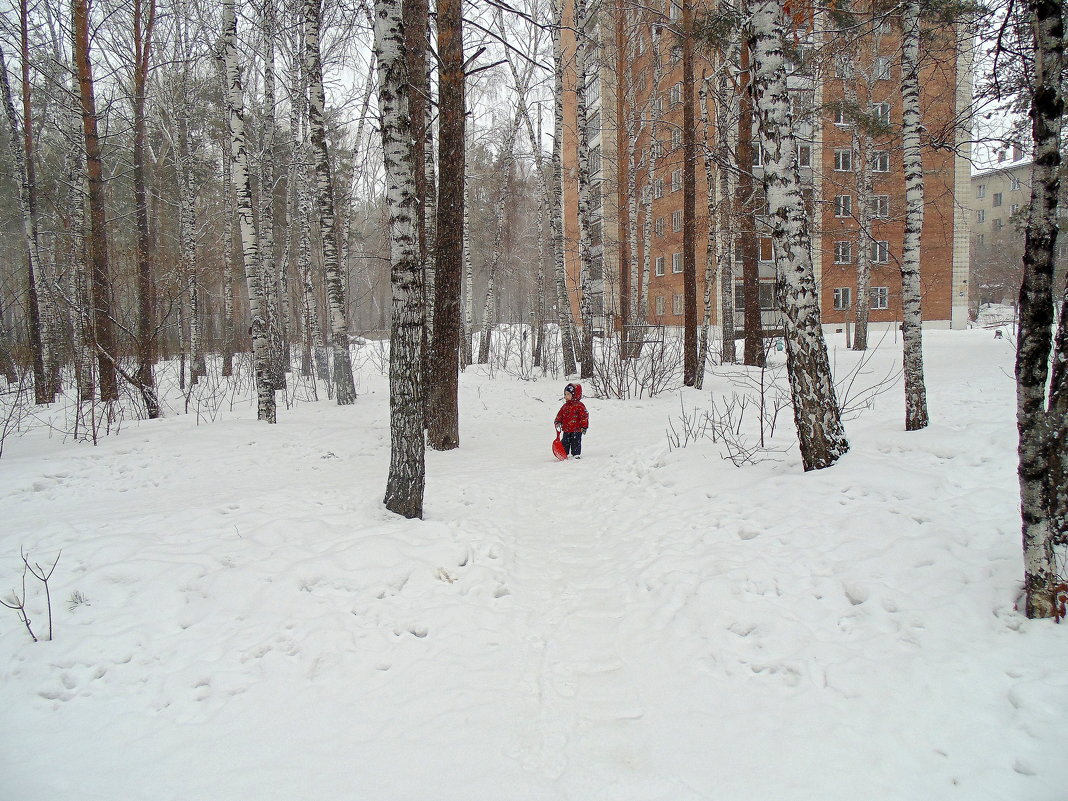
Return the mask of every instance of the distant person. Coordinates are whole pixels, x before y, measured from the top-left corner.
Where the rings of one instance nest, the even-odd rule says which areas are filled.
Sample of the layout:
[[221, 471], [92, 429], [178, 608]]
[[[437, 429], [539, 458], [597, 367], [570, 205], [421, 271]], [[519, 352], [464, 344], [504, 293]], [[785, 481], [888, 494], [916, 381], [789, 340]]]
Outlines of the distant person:
[[1002, 339], [1003, 337], [1003, 333], [1001, 328], [995, 330], [994, 338], [997, 339]]
[[577, 459], [581, 458], [582, 437], [588, 428], [588, 411], [581, 401], [582, 389], [580, 384], [569, 383], [564, 390], [564, 403], [556, 416], [555, 423], [556, 429], [563, 433], [561, 440], [565, 453]]

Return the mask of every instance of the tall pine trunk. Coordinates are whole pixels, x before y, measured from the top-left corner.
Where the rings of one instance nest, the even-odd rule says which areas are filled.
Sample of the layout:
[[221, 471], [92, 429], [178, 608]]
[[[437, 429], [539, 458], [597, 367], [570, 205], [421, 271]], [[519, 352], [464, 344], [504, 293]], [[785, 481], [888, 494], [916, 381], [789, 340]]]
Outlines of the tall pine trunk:
[[78, 72], [86, 163], [90, 225], [88, 240], [88, 253], [91, 269], [91, 299], [95, 349], [97, 356], [100, 396], [102, 401], [118, 401], [118, 393], [114, 331], [111, 306], [111, 283], [106, 228], [105, 189], [90, 52], [88, 0], [72, 0], [72, 8], [75, 64]]
[[390, 398], [391, 459], [384, 502], [387, 509], [406, 518], [422, 518], [425, 477], [424, 426], [421, 379], [424, 316], [421, 266], [419, 261], [415, 211], [416, 206], [406, 58], [400, 0], [375, 0], [375, 50], [378, 66], [381, 127], [389, 219], [392, 300], [391, 349], [389, 372]]
[[784, 42], [788, 29], [782, 8], [776, 0], [754, 0], [748, 35], [752, 56], [754, 103], [758, 123], [759, 143], [766, 155], [763, 180], [770, 218], [778, 284], [784, 320], [788, 372], [803, 465], [806, 471], [832, 466], [849, 448], [842, 425], [820, 319], [818, 297], [811, 258], [809, 225], [802, 194], [787, 87]]
[[684, 385], [695, 386], [698, 382], [698, 370], [704, 371], [704, 362], [698, 362], [697, 321], [696, 237], [696, 135], [694, 99], [694, 45], [693, 36], [694, 12], [691, 0], [682, 0], [682, 82], [683, 124], [682, 129], [683, 151], [683, 278], [684, 328], [683, 347]]

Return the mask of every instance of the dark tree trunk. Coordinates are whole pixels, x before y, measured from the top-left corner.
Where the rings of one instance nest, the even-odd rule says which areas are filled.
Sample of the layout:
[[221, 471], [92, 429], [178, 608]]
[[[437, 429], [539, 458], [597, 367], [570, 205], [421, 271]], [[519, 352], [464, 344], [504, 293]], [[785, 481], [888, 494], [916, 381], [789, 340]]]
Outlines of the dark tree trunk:
[[78, 73], [85, 148], [90, 224], [88, 239], [88, 250], [92, 283], [91, 298], [95, 345], [97, 353], [100, 396], [103, 401], [118, 401], [118, 389], [115, 362], [116, 354], [111, 307], [111, 284], [107, 245], [105, 191], [93, 80], [90, 58], [88, 0], [72, 0], [74, 40], [74, 58]]
[[458, 385], [461, 318], [460, 292], [463, 261], [465, 144], [465, 92], [462, 15], [460, 0], [439, 0], [437, 8], [439, 67], [439, 102], [437, 232], [436, 238], [433, 330], [428, 407], [428, 443], [434, 450], [448, 450], [459, 447], [458, 412]]

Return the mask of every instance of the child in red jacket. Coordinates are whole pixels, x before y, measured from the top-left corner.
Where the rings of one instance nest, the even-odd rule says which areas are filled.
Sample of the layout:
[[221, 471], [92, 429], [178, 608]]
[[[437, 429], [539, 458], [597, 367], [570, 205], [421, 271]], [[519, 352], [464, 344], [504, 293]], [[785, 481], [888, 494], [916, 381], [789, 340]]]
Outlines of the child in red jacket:
[[561, 442], [567, 454], [580, 458], [582, 436], [588, 429], [588, 411], [581, 401], [582, 389], [581, 385], [569, 383], [564, 390], [564, 398], [565, 402], [556, 416], [555, 423], [557, 430], [563, 432]]

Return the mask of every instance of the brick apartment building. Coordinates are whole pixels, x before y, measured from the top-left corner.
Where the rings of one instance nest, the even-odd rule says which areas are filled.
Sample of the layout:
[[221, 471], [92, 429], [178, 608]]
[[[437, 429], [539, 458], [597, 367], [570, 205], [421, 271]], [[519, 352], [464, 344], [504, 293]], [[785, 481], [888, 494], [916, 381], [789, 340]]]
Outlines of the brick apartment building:
[[[693, 86], [684, 87], [679, 29], [683, 8], [674, 0], [636, 6], [621, 0], [603, 0], [589, 18], [584, 56], [591, 67], [588, 93], [593, 256], [590, 274], [598, 327], [618, 325], [629, 283], [628, 182], [628, 122], [643, 114], [635, 177], [639, 193], [648, 185], [653, 195], [650, 218], [649, 281], [638, 290], [647, 293], [648, 313], [646, 322], [675, 326], [683, 325], [683, 105], [689, 101], [696, 105], [696, 246], [698, 318], [702, 319], [708, 221], [704, 151], [715, 146], [715, 108], [709, 101], [706, 138], [699, 98], [702, 79], [717, 72], [710, 47], [696, 43]], [[865, 246], [871, 258], [871, 325], [888, 325], [901, 320], [899, 257], [901, 252], [905, 206], [901, 140], [900, 39], [896, 23], [880, 24], [858, 47], [840, 47], [828, 15], [817, 9], [794, 37], [796, 50], [789, 80], [798, 141], [798, 162], [811, 212], [813, 258], [825, 325], [851, 321], [855, 306], [858, 250]], [[963, 328], [968, 320], [969, 132], [956, 127], [971, 99], [970, 58], [952, 30], [942, 32], [942, 47], [927, 46], [921, 76], [924, 137], [925, 214], [922, 234], [921, 277], [925, 326]], [[760, 216], [760, 152], [756, 152], [752, 171], [758, 192], [730, 226], [735, 239], [735, 326], [741, 330], [743, 251], [758, 261], [763, 326], [774, 327], [778, 317], [771, 245]], [[573, 293], [579, 287], [575, 71], [565, 77], [565, 261]], [[868, 136], [873, 185], [868, 205], [872, 218], [870, 237], [861, 237], [857, 182], [858, 153], [849, 108], [864, 108], [884, 126]], [[659, 39], [661, 78], [654, 88], [653, 45]], [[646, 248], [639, 233], [637, 247], [639, 281]], [[649, 179], [648, 165], [651, 147], [657, 147], [655, 172]], [[575, 39], [565, 36], [565, 52], [575, 58]], [[638, 231], [645, 225], [644, 202], [638, 202]], [[656, 142], [649, 135], [657, 102]], [[718, 325], [719, 301], [713, 303], [713, 322]]]

